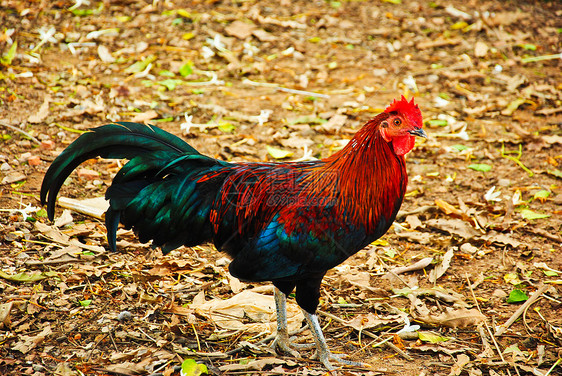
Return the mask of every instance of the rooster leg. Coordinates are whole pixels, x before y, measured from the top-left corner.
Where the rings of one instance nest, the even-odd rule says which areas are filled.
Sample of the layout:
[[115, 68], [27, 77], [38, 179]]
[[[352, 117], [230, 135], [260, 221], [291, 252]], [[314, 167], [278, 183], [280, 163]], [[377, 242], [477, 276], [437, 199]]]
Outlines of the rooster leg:
[[300, 354], [294, 348], [305, 349], [310, 348], [315, 346], [308, 344], [294, 344], [289, 337], [287, 320], [286, 301], [286, 295], [276, 287], [274, 289], [274, 296], [276, 305], [277, 321], [277, 332], [276, 337], [271, 345], [274, 349], [277, 348], [286, 353], [290, 354], [294, 357], [300, 358]]
[[325, 340], [317, 315], [309, 313], [303, 310], [304, 315], [311, 330], [315, 341], [317, 350], [316, 354], [317, 358], [321, 361], [328, 370], [334, 370], [335, 368], [330, 362], [330, 360], [350, 366], [361, 367], [369, 367], [368, 365], [358, 362], [349, 361], [336, 354], [331, 353]]

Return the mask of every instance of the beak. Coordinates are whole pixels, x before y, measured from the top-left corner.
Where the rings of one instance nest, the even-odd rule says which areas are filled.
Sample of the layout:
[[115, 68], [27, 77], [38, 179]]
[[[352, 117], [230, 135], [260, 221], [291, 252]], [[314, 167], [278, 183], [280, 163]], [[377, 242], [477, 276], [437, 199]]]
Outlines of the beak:
[[407, 132], [414, 136], [418, 136], [420, 137], [427, 138], [428, 137], [424, 130], [420, 128], [415, 128], [412, 130], [410, 130]]

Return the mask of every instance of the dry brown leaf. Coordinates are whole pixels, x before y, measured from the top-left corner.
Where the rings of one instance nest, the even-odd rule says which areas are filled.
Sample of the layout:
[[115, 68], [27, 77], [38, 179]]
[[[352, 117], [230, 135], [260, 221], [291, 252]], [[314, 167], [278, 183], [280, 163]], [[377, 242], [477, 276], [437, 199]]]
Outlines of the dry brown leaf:
[[546, 143], [551, 144], [562, 144], [562, 136], [556, 135], [546, 135], [541, 137]]
[[406, 223], [408, 223], [410, 230], [415, 230], [418, 228], [423, 228], [424, 226], [423, 224], [417, 215], [408, 215], [405, 219]]
[[117, 374], [122, 375], [138, 375], [146, 373], [145, 367], [141, 364], [130, 362], [125, 362], [118, 364], [111, 364], [106, 367], [107, 371]]
[[347, 116], [342, 114], [334, 114], [326, 123], [322, 124], [319, 128], [329, 133], [335, 133], [339, 132], [342, 127], [344, 126], [347, 121]]
[[504, 25], [508, 25], [516, 22], [522, 19], [527, 17], [528, 15], [520, 11], [516, 11], [512, 12], [504, 12], [496, 13], [492, 14], [489, 18], [485, 19], [485, 22], [489, 25], [493, 26]]
[[363, 330], [368, 329], [376, 328], [381, 326], [403, 324], [403, 316], [397, 315], [390, 315], [383, 317], [374, 314], [370, 312], [371, 313], [365, 314], [360, 314], [356, 316], [351, 320], [344, 324], [347, 326], [349, 326], [359, 331]]
[[230, 364], [219, 367], [220, 371], [225, 373], [239, 371], [261, 371], [264, 367], [274, 365], [283, 365], [294, 366], [297, 364], [290, 360], [285, 360], [278, 358], [272, 357], [255, 360], [245, 363]]
[[416, 242], [423, 245], [428, 244], [431, 242], [431, 236], [429, 233], [414, 231], [402, 231], [404, 232], [397, 233], [396, 236], [401, 239], [405, 239], [409, 241]]
[[60, 230], [53, 226], [49, 226], [44, 224], [40, 222], [35, 222], [35, 227], [42, 235], [55, 242], [67, 246], [74, 245], [81, 248], [97, 253], [105, 252], [104, 247], [87, 244], [82, 243], [78, 239], [72, 238], [62, 233]]
[[186, 271], [190, 271], [194, 269], [190, 262], [186, 260], [166, 260], [151, 268], [148, 272], [150, 275], [159, 276], [164, 276], [169, 275], [173, 273], [180, 273]]
[[415, 319], [425, 323], [453, 328], [463, 328], [483, 322], [486, 318], [476, 309], [470, 309], [463, 308], [459, 309], [448, 309], [440, 314], [427, 311], [419, 315], [416, 310], [411, 310], [411, 314]]
[[55, 227], [62, 227], [70, 224], [73, 222], [73, 218], [70, 210], [66, 209], [65, 209], [61, 215], [57, 218], [55, 220], [55, 224], [54, 222]]
[[88, 99], [82, 101], [73, 108], [66, 111], [60, 114], [60, 118], [68, 118], [78, 116], [85, 114], [95, 115], [96, 114], [102, 112], [106, 110], [105, 104], [103, 98], [100, 96], [96, 96], [95, 101]]
[[14, 350], [20, 351], [21, 353], [26, 354], [37, 346], [44, 341], [46, 337], [52, 334], [51, 326], [47, 322], [47, 324], [40, 333], [34, 336], [20, 335], [19, 340], [12, 348]]
[[229, 24], [225, 29], [226, 33], [239, 39], [245, 39], [251, 35], [256, 28], [256, 26], [252, 24], [237, 20]]
[[0, 304], [0, 328], [5, 327], [9, 327], [10, 325], [10, 312], [13, 306], [14, 302], [12, 300], [11, 302]]
[[18, 171], [11, 171], [6, 174], [2, 180], [2, 184], [9, 184], [25, 180], [27, 179], [27, 175], [24, 174]]
[[226, 274], [227, 278], [229, 282], [229, 286], [230, 286], [232, 292], [236, 294], [242, 291], [247, 285], [246, 283], [242, 282], [237, 278], [229, 274]]
[[[268, 331], [275, 332], [277, 327], [274, 297], [270, 295], [259, 294], [248, 290], [244, 290], [238, 294], [226, 300], [220, 299], [215, 299], [208, 301], [195, 300], [189, 307], [196, 310], [200, 314], [207, 317], [215, 323], [219, 328], [230, 330], [241, 330], [256, 333]], [[294, 331], [300, 328], [304, 315], [298, 306], [293, 301], [287, 301], [287, 314], [289, 331]], [[248, 323], [248, 317], [252, 322]]]
[[417, 48], [421, 50], [437, 47], [440, 47], [460, 44], [463, 41], [459, 38], [453, 38], [449, 39], [445, 39], [427, 40], [420, 42], [416, 45]]
[[470, 357], [465, 354], [460, 354], [457, 356], [457, 360], [455, 363], [451, 368], [449, 375], [452, 376], [459, 376], [462, 372], [465, 367], [470, 361]]
[[442, 342], [435, 344], [425, 343], [421, 345], [414, 345], [408, 348], [408, 349], [427, 352], [429, 351], [439, 353], [443, 353], [451, 356], [456, 354], [463, 353], [468, 352], [466, 351], [475, 352], [479, 349], [467, 347], [465, 344], [461, 344], [451, 341], [446, 342]]
[[514, 248], [516, 248], [522, 245], [522, 243], [508, 235], [493, 231], [489, 233], [481, 236], [480, 238], [490, 244], [494, 243], [502, 245], [508, 245]]
[[262, 42], [275, 41], [276, 39], [275, 35], [266, 31], [262, 29], [256, 29], [252, 31], [252, 33], [256, 38]]
[[41, 123], [49, 114], [49, 103], [51, 102], [52, 98], [48, 95], [46, 95], [43, 102], [37, 112], [29, 116], [27, 120], [30, 123]]
[[437, 199], [436, 201], [435, 199], [435, 204], [446, 214], [448, 215], [453, 214], [458, 216], [462, 216], [462, 212], [458, 209], [454, 207], [454, 206], [443, 200], [439, 199]]
[[429, 226], [448, 233], [454, 235], [456, 235], [466, 240], [472, 239], [480, 235], [480, 232], [475, 229], [470, 225], [466, 222], [460, 219], [430, 219], [425, 222]]
[[562, 112], [562, 107], [559, 107], [555, 108], [544, 108], [536, 111], [537, 114], [546, 115], [550, 115]]
[[131, 120], [132, 122], [136, 122], [143, 123], [156, 118], [159, 116], [157, 112], [153, 110], [150, 110], [145, 112], [136, 114]]
[[454, 304], [462, 306], [466, 305], [463, 300], [463, 296], [453, 291], [447, 290], [440, 288], [418, 288], [414, 289], [408, 288], [401, 289], [393, 289], [394, 294], [406, 295], [410, 299], [415, 299], [419, 296], [431, 296], [448, 303]]
[[346, 273], [348, 272], [340, 274], [340, 279], [348, 282], [355, 285], [359, 285], [368, 286], [370, 283], [370, 273], [363, 271], [355, 271], [357, 272]]
[[434, 283], [448, 270], [451, 261], [454, 255], [454, 248], [452, 247], [444, 254], [440, 264], [438, 264], [435, 268], [430, 271], [428, 278], [429, 282]]
[[294, 136], [287, 139], [280, 139], [279, 142], [282, 146], [286, 147], [295, 148], [300, 148], [309, 147], [313, 145], [314, 143], [315, 142], [310, 139], [297, 136]]
[[111, 53], [107, 47], [103, 45], [99, 45], [97, 50], [99, 58], [105, 63], [112, 63], [116, 61], [116, 60], [115, 56], [114, 58]]

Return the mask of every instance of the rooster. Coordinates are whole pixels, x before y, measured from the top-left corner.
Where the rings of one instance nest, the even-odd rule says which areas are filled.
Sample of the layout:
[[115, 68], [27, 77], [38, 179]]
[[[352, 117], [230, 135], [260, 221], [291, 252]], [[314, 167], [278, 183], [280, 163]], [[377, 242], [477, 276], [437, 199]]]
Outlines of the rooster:
[[123, 122], [118, 122], [95, 128], [83, 134], [60, 154], [48, 169], [42, 184], [40, 197], [43, 205], [47, 205], [48, 218], [53, 219], [56, 197], [64, 181], [80, 163], [95, 157], [129, 159], [127, 163], [118, 171], [105, 195], [110, 204], [105, 216], [109, 249], [116, 250], [116, 233], [119, 223], [135, 232], [141, 242], [152, 241], [152, 246], [161, 247], [164, 254], [180, 246], [192, 246], [212, 241], [217, 249], [231, 255], [230, 273], [241, 280], [254, 282], [271, 281], [274, 286], [278, 329], [273, 346], [296, 356], [299, 345], [290, 342], [287, 328], [286, 296], [296, 288], [296, 301], [301, 308], [315, 340], [316, 356], [328, 370], [334, 369], [331, 361], [349, 365], [359, 365], [330, 352], [315, 313], [319, 302], [321, 281], [326, 272], [383, 235], [392, 224], [403, 200], [408, 180], [404, 157], [414, 146], [416, 136], [425, 137], [419, 106], [403, 97], [395, 100], [381, 113], [366, 123], [342, 150], [322, 160], [284, 163], [230, 163], [203, 155], [179, 138], [154, 126]]

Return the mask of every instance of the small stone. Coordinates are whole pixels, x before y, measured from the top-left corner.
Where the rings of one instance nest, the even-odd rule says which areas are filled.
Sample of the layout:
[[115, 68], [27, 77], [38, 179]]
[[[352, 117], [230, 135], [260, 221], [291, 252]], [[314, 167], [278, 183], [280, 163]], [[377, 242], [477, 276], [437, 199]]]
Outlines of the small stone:
[[476, 57], [485, 57], [488, 52], [489, 48], [485, 43], [481, 41], [477, 41], [474, 48], [474, 53]]
[[50, 140], [45, 140], [41, 142], [40, 148], [43, 150], [51, 150], [55, 148], [55, 143], [54, 141], [49, 139]]
[[32, 156], [28, 158], [27, 161], [30, 166], [37, 166], [41, 164], [41, 160], [39, 156]]
[[30, 152], [26, 152], [26, 153], [21, 154], [19, 160], [22, 162], [27, 162], [28, 160], [32, 155]]
[[478, 250], [478, 248], [474, 246], [469, 243], [465, 243], [460, 246], [460, 250], [463, 252], [473, 254], [477, 252]]
[[2, 180], [2, 184], [9, 184], [24, 180], [28, 177], [26, 175], [20, 172], [14, 171], [7, 173], [6, 175]]
[[99, 173], [93, 170], [85, 168], [81, 168], [77, 170], [78, 177], [82, 179], [91, 180], [93, 180], [99, 177]]

